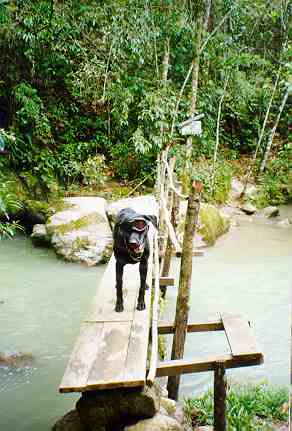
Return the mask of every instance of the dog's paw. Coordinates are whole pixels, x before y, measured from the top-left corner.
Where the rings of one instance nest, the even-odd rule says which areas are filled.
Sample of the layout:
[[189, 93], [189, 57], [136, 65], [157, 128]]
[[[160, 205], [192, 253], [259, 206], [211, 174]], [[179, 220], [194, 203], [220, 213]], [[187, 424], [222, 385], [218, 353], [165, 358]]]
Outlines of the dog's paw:
[[118, 312], [122, 312], [124, 309], [123, 303], [119, 302], [117, 302], [115, 307], [115, 311]]
[[137, 306], [137, 310], [138, 310], [140, 311], [145, 309], [146, 307], [144, 300], [143, 302], [141, 301], [142, 302], [138, 302]]

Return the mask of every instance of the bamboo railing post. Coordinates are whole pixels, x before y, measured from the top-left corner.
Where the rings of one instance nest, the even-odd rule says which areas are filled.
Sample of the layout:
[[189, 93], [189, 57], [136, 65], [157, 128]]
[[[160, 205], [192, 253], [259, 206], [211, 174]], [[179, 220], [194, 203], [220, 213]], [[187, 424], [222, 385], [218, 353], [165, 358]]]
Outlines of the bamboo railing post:
[[[163, 264], [161, 274], [162, 277], [167, 277], [169, 274], [170, 267], [173, 248], [171, 239], [168, 233], [166, 247], [164, 255]], [[171, 211], [171, 222], [173, 226], [173, 209], [174, 193], [171, 189], [170, 193]], [[163, 298], [165, 297], [167, 288], [166, 286], [161, 286], [160, 289], [162, 297]]]
[[215, 367], [214, 374], [214, 431], [226, 431], [226, 387], [225, 368], [223, 362], [218, 362]]
[[[193, 181], [188, 201], [188, 205], [185, 222], [185, 226], [182, 253], [179, 286], [176, 308], [175, 325], [171, 359], [180, 359], [183, 357], [188, 318], [189, 304], [190, 290], [192, 270], [193, 246], [193, 239], [198, 218], [200, 203], [200, 196], [203, 184]], [[169, 376], [167, 388], [168, 390], [168, 396], [177, 401], [179, 388], [180, 376]]]

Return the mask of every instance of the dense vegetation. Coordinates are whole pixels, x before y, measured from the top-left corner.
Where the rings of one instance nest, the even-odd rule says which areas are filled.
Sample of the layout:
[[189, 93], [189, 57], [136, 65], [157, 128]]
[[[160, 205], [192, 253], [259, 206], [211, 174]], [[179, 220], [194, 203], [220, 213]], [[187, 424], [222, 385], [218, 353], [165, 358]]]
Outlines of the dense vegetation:
[[[240, 430], [246, 430], [255, 431], [275, 429], [276, 424], [285, 422], [288, 423], [288, 393], [286, 389], [276, 388], [272, 388], [264, 384], [250, 385], [240, 385], [232, 383], [228, 389], [227, 402], [227, 431]], [[213, 423], [213, 395], [210, 391], [197, 399], [186, 399], [185, 410], [186, 414], [193, 426], [205, 425]]]
[[[202, 137], [194, 139], [193, 152], [193, 164], [196, 173], [204, 182], [207, 197], [211, 198], [210, 191], [210, 175], [216, 143], [216, 127], [219, 123], [220, 142], [215, 182], [218, 190], [217, 200], [224, 200], [231, 176], [229, 162], [254, 154], [260, 137], [258, 156], [253, 167], [256, 173], [289, 81], [289, 54], [291, 50], [288, 41], [289, 2], [285, 0], [219, 0], [213, 3], [209, 0], [195, 2], [187, 0], [109, 0], [105, 2], [97, 0], [40, 0], [6, 0], [0, 2], [0, 130], [0, 139], [11, 153], [9, 158], [0, 157], [1, 173], [13, 172], [35, 199], [46, 198], [57, 189], [70, 190], [73, 186], [86, 185], [96, 187], [101, 184], [105, 175], [127, 180], [146, 178], [150, 184], [154, 180], [156, 155], [164, 145], [170, 144], [177, 157], [178, 173], [185, 157], [185, 138], [181, 136], [177, 124], [190, 116], [190, 99], [196, 95], [196, 111], [204, 113]], [[268, 162], [260, 179], [263, 186], [262, 201], [282, 202], [292, 194], [289, 176], [291, 128], [288, 100], [280, 119]], [[191, 63], [198, 64], [198, 91], [193, 90], [196, 84], [194, 75], [184, 84]], [[217, 109], [221, 102], [222, 108], [220, 118]]]

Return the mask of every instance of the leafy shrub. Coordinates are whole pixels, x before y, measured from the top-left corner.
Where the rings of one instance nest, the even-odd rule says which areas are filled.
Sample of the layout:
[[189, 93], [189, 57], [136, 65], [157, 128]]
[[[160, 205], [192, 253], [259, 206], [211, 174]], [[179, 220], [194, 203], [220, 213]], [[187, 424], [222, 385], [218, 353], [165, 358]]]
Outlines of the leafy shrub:
[[[268, 424], [274, 421], [288, 421], [288, 411], [282, 407], [288, 402], [288, 391], [285, 389], [270, 387], [262, 383], [257, 385], [245, 384], [247, 385], [231, 384], [227, 393], [227, 431], [240, 431], [244, 430], [259, 431], [267, 428]], [[195, 399], [185, 399], [185, 413], [192, 423], [193, 426], [204, 425], [211, 425], [213, 422], [213, 393], [209, 391], [202, 396]]]
[[278, 154], [277, 157], [269, 162], [264, 173], [259, 180], [259, 190], [256, 199], [256, 203], [258, 207], [263, 207], [269, 204], [275, 205], [282, 204], [292, 199], [292, 144], [286, 144]]
[[97, 188], [103, 185], [105, 180], [105, 159], [103, 155], [95, 155], [97, 156], [92, 156], [87, 159], [84, 163], [82, 168], [83, 182], [93, 188]]
[[[11, 237], [15, 234], [17, 230], [22, 230], [22, 228], [17, 221], [10, 222], [10, 215], [15, 213], [22, 208], [21, 204], [15, 196], [10, 190], [11, 186], [12, 185], [10, 181], [5, 181], [0, 177], [0, 240], [6, 237]], [[1, 221], [2, 220], [4, 217], [4, 221]]]
[[[227, 201], [231, 188], [231, 182], [232, 178], [233, 168], [229, 163], [222, 160], [217, 161], [216, 170], [214, 185], [214, 189], [212, 192], [212, 160], [204, 158], [201, 158], [193, 162], [192, 171], [191, 175], [193, 179], [200, 181], [203, 185], [203, 189], [202, 196], [203, 201], [210, 203], [223, 203]], [[184, 176], [183, 171], [181, 166], [180, 169], [180, 178], [183, 182], [188, 180]]]

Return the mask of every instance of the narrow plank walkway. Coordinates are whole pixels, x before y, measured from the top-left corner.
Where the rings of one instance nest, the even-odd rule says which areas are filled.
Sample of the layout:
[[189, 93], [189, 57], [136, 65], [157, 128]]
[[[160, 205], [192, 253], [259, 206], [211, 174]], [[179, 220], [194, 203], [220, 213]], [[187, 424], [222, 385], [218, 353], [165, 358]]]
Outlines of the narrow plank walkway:
[[[79, 392], [124, 387], [144, 386], [146, 376], [146, 366], [150, 319], [151, 294], [150, 289], [145, 294], [146, 309], [140, 312], [136, 308], [140, 281], [138, 264], [134, 265], [126, 265], [124, 271], [124, 310], [121, 314], [114, 311], [116, 298], [115, 281], [115, 259], [113, 255], [108, 264], [91, 307], [87, 316], [82, 324], [80, 334], [76, 342], [59, 389], [60, 393]], [[154, 229], [150, 228], [148, 235], [151, 246], [151, 251], [148, 266], [147, 282], [150, 287], [152, 283], [153, 253], [153, 241]]]

